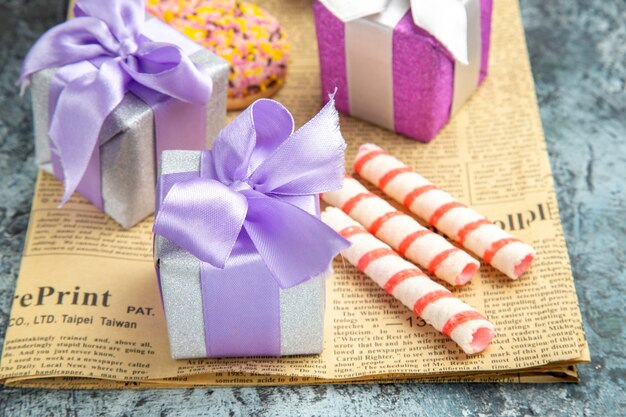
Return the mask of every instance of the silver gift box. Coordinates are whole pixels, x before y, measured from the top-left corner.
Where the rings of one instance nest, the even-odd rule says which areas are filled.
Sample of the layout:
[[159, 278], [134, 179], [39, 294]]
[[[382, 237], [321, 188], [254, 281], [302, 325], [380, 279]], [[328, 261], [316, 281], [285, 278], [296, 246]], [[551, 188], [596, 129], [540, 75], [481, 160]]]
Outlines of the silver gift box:
[[[161, 236], [155, 235], [155, 257], [160, 273], [160, 282], [164, 309], [166, 318], [172, 357], [176, 359], [208, 357], [205, 342], [203, 307], [200, 278], [200, 262], [197, 258]], [[295, 287], [280, 290], [280, 313], [281, 355], [313, 354], [322, 352], [323, 346], [323, 332], [325, 297], [325, 280], [332, 271], [315, 277]], [[161, 156], [160, 175], [184, 172], [200, 172], [200, 152], [192, 151], [164, 151]]]
[[[129, 228], [154, 212], [155, 190], [155, 142], [153, 112], [152, 108], [132, 93], [128, 93], [120, 104], [106, 119], [100, 135], [100, 157], [102, 192], [104, 211], [124, 228]], [[212, 94], [207, 106], [206, 140], [205, 147], [209, 146], [210, 142], [226, 123], [226, 101], [229, 67], [226, 61], [209, 51], [202, 49], [190, 55], [190, 59], [204, 73], [211, 77], [213, 84]], [[31, 84], [35, 137], [35, 156], [37, 165], [45, 171], [53, 174], [48, 137], [48, 91], [57, 67], [36, 72], [32, 77]]]

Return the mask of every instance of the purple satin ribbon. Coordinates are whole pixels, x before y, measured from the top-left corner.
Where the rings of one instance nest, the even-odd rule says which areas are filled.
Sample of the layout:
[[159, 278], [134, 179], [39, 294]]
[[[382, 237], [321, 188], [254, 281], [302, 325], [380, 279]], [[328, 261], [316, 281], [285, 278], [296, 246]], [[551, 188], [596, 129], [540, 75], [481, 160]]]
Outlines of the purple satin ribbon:
[[117, 107], [128, 92], [133, 92], [154, 108], [156, 136], [168, 129], [177, 118], [169, 115], [161, 97], [171, 98], [188, 105], [178, 109], [178, 114], [184, 116], [189, 110], [196, 116], [187, 133], [200, 136], [203, 145], [205, 133], [203, 127], [206, 112], [198, 119], [211, 94], [212, 86], [211, 80], [199, 71], [180, 47], [174, 44], [152, 41], [143, 35], [145, 16], [143, 0], [78, 0], [75, 9], [75, 18], [54, 27], [44, 34], [32, 48], [25, 59], [19, 81], [22, 88], [27, 87], [31, 74], [47, 68], [61, 67], [51, 83], [49, 140], [55, 174], [64, 182], [65, 190], [61, 205], [65, 203], [76, 189], [102, 209], [98, 140], [105, 119]]
[[293, 118], [283, 106], [273, 100], [263, 99], [255, 102], [219, 133], [210, 151], [203, 151], [200, 172], [162, 175], [158, 185], [158, 204], [153, 231], [191, 253], [201, 261], [201, 282], [207, 352], [210, 357], [237, 356], [280, 356], [280, 288], [290, 288], [326, 271], [335, 255], [349, 246], [348, 242], [319, 220], [318, 194], [342, 188], [345, 144], [338, 127], [338, 116], [332, 99], [313, 119], [295, 132]]

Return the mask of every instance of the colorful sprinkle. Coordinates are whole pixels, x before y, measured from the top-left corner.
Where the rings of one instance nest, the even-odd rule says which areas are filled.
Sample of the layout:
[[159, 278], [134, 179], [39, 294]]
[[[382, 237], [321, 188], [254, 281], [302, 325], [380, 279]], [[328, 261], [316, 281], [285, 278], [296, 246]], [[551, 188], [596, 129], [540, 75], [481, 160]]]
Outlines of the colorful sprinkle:
[[276, 18], [254, 4], [231, 0], [148, 0], [146, 4], [148, 12], [164, 21], [229, 62], [231, 67], [228, 98], [243, 98], [282, 83], [286, 75], [286, 70], [289, 57], [289, 46], [285, 32]]

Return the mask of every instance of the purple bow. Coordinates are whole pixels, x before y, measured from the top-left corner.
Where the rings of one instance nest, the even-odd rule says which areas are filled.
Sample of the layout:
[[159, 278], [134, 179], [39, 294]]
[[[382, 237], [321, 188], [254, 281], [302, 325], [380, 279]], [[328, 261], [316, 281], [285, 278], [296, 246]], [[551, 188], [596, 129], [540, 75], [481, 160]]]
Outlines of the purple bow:
[[95, 66], [97, 70], [84, 73], [68, 82], [59, 94], [50, 120], [49, 133], [51, 149], [60, 160], [65, 188], [62, 204], [66, 202], [82, 180], [98, 143], [99, 134], [106, 117], [118, 106], [127, 92], [142, 86], [178, 100], [189, 103], [205, 104], [210, 97], [212, 88], [211, 80], [203, 75], [177, 45], [154, 42], [142, 35], [145, 16], [143, 0], [78, 0], [75, 9], [75, 18], [54, 27], [44, 34], [31, 49], [25, 60], [19, 80], [23, 90], [28, 84], [30, 76], [34, 73], [47, 68], [67, 66], [87, 61]]
[[345, 143], [338, 127], [338, 118], [333, 99], [311, 120], [294, 133], [294, 120], [285, 107], [273, 100], [263, 99], [255, 102], [218, 134], [211, 151], [203, 151], [200, 175], [165, 185], [162, 178], [154, 232], [175, 243], [212, 267], [225, 270], [224, 277], [228, 279], [228, 269], [237, 264], [246, 264], [260, 255], [271, 275], [281, 288], [289, 288], [326, 271], [333, 257], [339, 252], [349, 246], [348, 242], [312, 214], [318, 213], [317, 194], [341, 188], [343, 184]]

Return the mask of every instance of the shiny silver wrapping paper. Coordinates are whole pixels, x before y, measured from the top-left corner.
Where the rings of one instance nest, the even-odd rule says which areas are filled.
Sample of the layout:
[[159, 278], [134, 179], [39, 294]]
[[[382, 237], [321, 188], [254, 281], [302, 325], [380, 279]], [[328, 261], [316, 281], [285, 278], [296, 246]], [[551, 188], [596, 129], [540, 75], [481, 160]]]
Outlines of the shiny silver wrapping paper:
[[[152, 108], [132, 93], [128, 93], [120, 104], [107, 118], [100, 135], [100, 155], [104, 211], [124, 228], [129, 228], [154, 212], [155, 190], [155, 177], [154, 120]], [[199, 67], [201, 71], [211, 77], [213, 84], [212, 94], [207, 106], [206, 147], [226, 123], [226, 98], [228, 82], [229, 63], [207, 50], [202, 49], [191, 55], [190, 59]], [[31, 93], [33, 108], [35, 139], [35, 156], [38, 167], [53, 174], [48, 137], [48, 91], [50, 83], [57, 69], [51, 68], [35, 73], [32, 78]]]
[[[176, 359], [191, 358], [202, 358], [207, 356], [200, 276], [200, 265], [197, 258], [161, 236], [155, 236], [155, 258], [160, 271], [160, 282], [172, 357]], [[313, 354], [322, 352], [323, 346], [323, 333], [325, 298], [325, 281], [331, 270], [295, 287], [280, 290], [280, 315], [281, 355]], [[162, 154], [159, 175], [183, 172], [200, 171], [200, 152], [190, 151], [164, 151]]]

